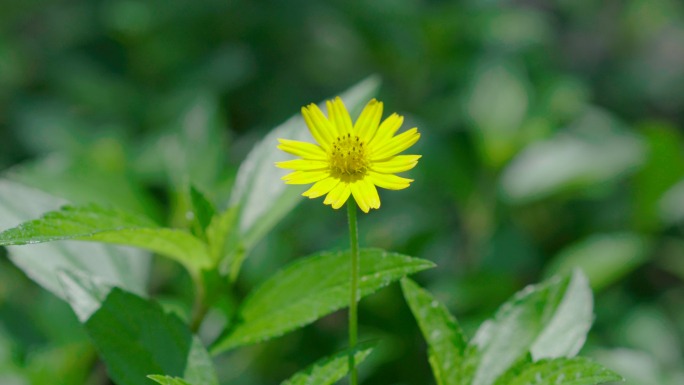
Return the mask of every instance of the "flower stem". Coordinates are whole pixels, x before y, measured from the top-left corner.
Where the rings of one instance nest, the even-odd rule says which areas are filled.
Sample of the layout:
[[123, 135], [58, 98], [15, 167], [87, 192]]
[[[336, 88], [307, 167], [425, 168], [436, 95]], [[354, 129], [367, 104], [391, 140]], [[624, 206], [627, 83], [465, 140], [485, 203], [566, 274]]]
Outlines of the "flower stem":
[[351, 287], [350, 291], [351, 293], [349, 313], [349, 347], [350, 351], [349, 356], [350, 385], [358, 385], [358, 374], [354, 362], [354, 349], [357, 343], [358, 316], [357, 311], [357, 296], [358, 286], [359, 264], [358, 239], [358, 235], [356, 213], [356, 203], [353, 199], [349, 199], [347, 204], [348, 208], [348, 214], [350, 234], [351, 250], [351, 278], [350, 276]]

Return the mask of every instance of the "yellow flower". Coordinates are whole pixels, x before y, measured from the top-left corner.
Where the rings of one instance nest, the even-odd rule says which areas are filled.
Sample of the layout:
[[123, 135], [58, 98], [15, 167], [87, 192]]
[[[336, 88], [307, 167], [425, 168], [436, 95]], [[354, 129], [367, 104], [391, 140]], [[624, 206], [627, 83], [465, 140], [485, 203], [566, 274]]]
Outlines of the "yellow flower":
[[328, 119], [314, 103], [302, 109], [302, 114], [314, 138], [319, 145], [309, 143], [280, 139], [279, 149], [303, 158], [289, 161], [275, 163], [279, 167], [295, 171], [282, 178], [288, 184], [315, 184], [302, 195], [312, 199], [328, 194], [323, 202], [338, 210], [352, 194], [360, 208], [366, 213], [372, 208], [380, 208], [380, 200], [376, 186], [393, 190], [399, 190], [408, 187], [413, 180], [400, 177], [393, 174], [409, 170], [416, 165], [420, 155], [396, 155], [412, 146], [420, 137], [416, 127], [397, 136], [393, 136], [403, 123], [403, 117], [393, 114], [380, 124], [384, 104], [373, 99], [366, 106], [353, 126], [350, 116], [341, 99], [337, 97], [334, 101], [327, 101]]

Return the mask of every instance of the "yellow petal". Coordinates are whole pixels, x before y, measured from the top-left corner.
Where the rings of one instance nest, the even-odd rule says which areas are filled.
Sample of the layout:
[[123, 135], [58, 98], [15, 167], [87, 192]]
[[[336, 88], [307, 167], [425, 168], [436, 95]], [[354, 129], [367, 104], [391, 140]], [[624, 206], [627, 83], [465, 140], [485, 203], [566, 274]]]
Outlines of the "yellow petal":
[[339, 184], [332, 189], [324, 201], [324, 204], [332, 205], [333, 208], [336, 209], [340, 208], [347, 200], [350, 196], [351, 192], [349, 185], [349, 181], [345, 180], [341, 180]]
[[280, 149], [293, 155], [308, 159], [325, 160], [327, 159], [327, 154], [321, 147], [314, 144], [309, 143], [290, 140], [282, 139], [278, 139], [281, 144], [282, 145], [276, 146]]
[[328, 169], [329, 165], [327, 161], [320, 160], [298, 159], [282, 162], [276, 162], [276, 166], [280, 168], [287, 169], [303, 171], [320, 170]]
[[310, 116], [314, 124], [321, 127], [329, 133], [329, 137], [331, 141], [335, 139], [338, 135], [337, 131], [334, 124], [326, 117], [317, 105], [312, 103], [308, 107]]
[[397, 154], [411, 147], [420, 138], [420, 134], [417, 132], [417, 128], [413, 128], [391, 139], [381, 146], [373, 148], [372, 156], [371, 160], [380, 160]]
[[395, 156], [379, 161], [373, 162], [371, 169], [376, 172], [389, 174], [407, 171], [413, 168], [417, 164], [418, 160], [422, 156], [418, 155], [398, 155], [400, 156]]
[[376, 133], [382, 115], [383, 107], [383, 102], [377, 102], [376, 99], [372, 99], [366, 106], [357, 120], [354, 129], [355, 134], [363, 141], [367, 143]]
[[308, 190], [301, 195], [308, 197], [312, 199], [317, 198], [328, 193], [336, 186], [340, 183], [340, 179], [332, 176], [324, 179], [317, 182]]
[[350, 189], [359, 207], [363, 212], [368, 213], [370, 209], [370, 206], [366, 199], [366, 197], [363, 193], [361, 187], [361, 180], [355, 182], [350, 184]]
[[352, 126], [351, 119], [348, 112], [341, 99], [338, 96], [334, 101], [326, 103], [328, 109], [329, 121], [335, 125], [337, 132], [339, 136], [350, 134], [352, 133]]
[[287, 184], [307, 184], [316, 182], [325, 178], [330, 175], [329, 171], [296, 171], [285, 176], [281, 178]]
[[323, 124], [316, 124], [320, 122], [313, 119], [313, 117], [309, 111], [306, 107], [302, 107], [301, 111], [304, 119], [311, 133], [314, 138], [321, 146], [324, 150], [328, 150], [332, 141], [331, 136], [330, 129]]
[[372, 183], [379, 187], [392, 190], [400, 190], [408, 187], [413, 180], [399, 177], [395, 175], [391, 174], [385, 174], [369, 171], [367, 177]]
[[376, 209], [380, 207], [380, 199], [374, 184], [366, 179], [359, 179], [350, 185], [351, 191], [360, 208], [367, 214], [372, 207]]
[[369, 142], [369, 146], [379, 147], [383, 145], [385, 141], [389, 140], [396, 133], [403, 123], [404, 118], [394, 113], [387, 118], [380, 125], [376, 133]]

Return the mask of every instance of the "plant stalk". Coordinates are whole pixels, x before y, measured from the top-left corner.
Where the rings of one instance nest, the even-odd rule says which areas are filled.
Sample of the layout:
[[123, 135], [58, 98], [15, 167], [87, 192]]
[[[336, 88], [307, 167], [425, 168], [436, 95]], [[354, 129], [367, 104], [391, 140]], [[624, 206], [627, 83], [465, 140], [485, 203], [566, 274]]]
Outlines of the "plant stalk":
[[348, 214], [350, 234], [351, 250], [351, 275], [350, 280], [351, 284], [350, 293], [351, 291], [349, 314], [349, 350], [350, 348], [349, 359], [350, 385], [358, 385], [358, 374], [354, 362], [354, 349], [357, 343], [358, 325], [358, 316], [357, 301], [359, 266], [358, 235], [356, 212], [356, 203], [353, 199], [349, 199], [347, 204], [348, 208]]

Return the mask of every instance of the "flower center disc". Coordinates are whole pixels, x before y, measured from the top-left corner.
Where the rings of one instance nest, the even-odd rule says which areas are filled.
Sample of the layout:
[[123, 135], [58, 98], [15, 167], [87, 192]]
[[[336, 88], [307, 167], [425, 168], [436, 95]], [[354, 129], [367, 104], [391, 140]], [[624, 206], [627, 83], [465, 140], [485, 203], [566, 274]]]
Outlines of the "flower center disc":
[[333, 142], [329, 154], [329, 160], [332, 171], [352, 175], [365, 173], [369, 166], [369, 162], [367, 154], [366, 145], [358, 136], [348, 134], [336, 138]]

